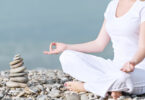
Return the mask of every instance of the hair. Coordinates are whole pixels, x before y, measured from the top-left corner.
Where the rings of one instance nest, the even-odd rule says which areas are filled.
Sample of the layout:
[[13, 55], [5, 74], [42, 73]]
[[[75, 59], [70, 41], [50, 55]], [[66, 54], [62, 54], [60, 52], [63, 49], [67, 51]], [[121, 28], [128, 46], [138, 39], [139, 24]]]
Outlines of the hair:
[[141, 1], [145, 1], [145, 0], [139, 0]]

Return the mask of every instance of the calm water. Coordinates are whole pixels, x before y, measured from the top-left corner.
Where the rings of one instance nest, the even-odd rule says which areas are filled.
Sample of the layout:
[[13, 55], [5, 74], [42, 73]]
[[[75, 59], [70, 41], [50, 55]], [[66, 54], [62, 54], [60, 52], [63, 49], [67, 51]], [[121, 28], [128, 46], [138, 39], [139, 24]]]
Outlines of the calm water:
[[[59, 55], [61, 54], [55, 55], [43, 55], [43, 50], [48, 50], [50, 42], [53, 41], [68, 43], [72, 44], [79, 43], [87, 42], [95, 39], [99, 33], [103, 20], [103, 14], [109, 1], [105, 0], [4, 0], [0, 2], [0, 58], [0, 70], [9, 69], [9, 63], [12, 59], [15, 54], [20, 53], [24, 59], [25, 64], [28, 69], [49, 68], [53, 69], [57, 68], [62, 69], [59, 61]], [[107, 58], [112, 58], [113, 54], [112, 52], [111, 43], [103, 53], [93, 53], [91, 54]]]

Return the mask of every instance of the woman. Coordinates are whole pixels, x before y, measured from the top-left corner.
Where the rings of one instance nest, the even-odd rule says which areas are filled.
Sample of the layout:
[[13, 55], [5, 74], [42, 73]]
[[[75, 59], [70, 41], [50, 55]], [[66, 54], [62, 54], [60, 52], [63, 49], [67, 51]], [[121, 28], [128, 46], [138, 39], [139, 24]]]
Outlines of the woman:
[[[111, 96], [115, 99], [122, 95], [121, 91], [134, 94], [141, 94], [145, 93], [145, 77], [144, 79], [145, 73], [145, 32], [145, 0], [112, 0], [108, 5], [106, 10], [104, 14], [104, 21], [102, 27], [98, 36], [95, 40], [85, 43], [79, 44], [69, 44], [54, 42], [50, 43], [50, 51], [44, 51], [45, 54], [57, 54], [63, 52], [60, 56], [60, 60], [62, 67], [63, 71], [69, 74], [77, 79], [82, 82], [75, 81], [71, 82], [67, 82], [64, 84], [69, 90], [78, 92], [89, 91], [106, 98], [108, 92], [111, 92]], [[111, 40], [113, 44], [114, 54], [114, 59], [112, 60], [103, 58], [88, 54], [86, 53], [102, 52], [109, 42]], [[52, 49], [55, 44], [56, 48]]]

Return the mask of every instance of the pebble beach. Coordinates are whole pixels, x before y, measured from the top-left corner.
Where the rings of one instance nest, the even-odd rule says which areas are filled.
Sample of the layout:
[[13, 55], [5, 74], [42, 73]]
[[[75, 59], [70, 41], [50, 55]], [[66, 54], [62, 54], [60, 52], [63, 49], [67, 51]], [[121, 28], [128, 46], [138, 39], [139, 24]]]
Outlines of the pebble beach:
[[[101, 98], [101, 97], [89, 92], [82, 92], [78, 93], [70, 91], [67, 90], [65, 86], [64, 88], [64, 83], [67, 81], [73, 81], [71, 80], [79, 81], [65, 73], [61, 70], [56, 69], [54, 70], [27, 70], [28, 78], [27, 86], [22, 88], [11, 88], [6, 86], [6, 84], [9, 80], [9, 74], [10, 74], [9, 70], [3, 71], [0, 72], [0, 100], [114, 100], [109, 96], [105, 98]], [[145, 100], [145, 95], [141, 95], [139, 96], [133, 95], [125, 94], [118, 99], [119, 100]]]

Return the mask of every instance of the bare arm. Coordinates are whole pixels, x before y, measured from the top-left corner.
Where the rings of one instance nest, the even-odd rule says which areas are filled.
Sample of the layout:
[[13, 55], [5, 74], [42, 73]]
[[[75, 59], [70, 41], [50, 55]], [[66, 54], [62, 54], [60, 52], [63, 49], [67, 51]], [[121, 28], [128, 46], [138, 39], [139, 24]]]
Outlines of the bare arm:
[[95, 40], [89, 42], [78, 44], [67, 44], [66, 50], [67, 49], [76, 50], [77, 51], [89, 53], [100, 52], [102, 52], [107, 45], [109, 43], [110, 39], [109, 35], [107, 33], [105, 27], [106, 22], [105, 18], [102, 26], [102, 27], [98, 36]]
[[134, 62], [136, 63], [134, 64], [137, 64], [141, 62], [145, 57], [145, 22], [143, 22], [140, 27], [140, 31], [139, 40], [139, 45], [138, 50], [132, 60]]
[[132, 72], [137, 64], [139, 64], [145, 57], [145, 22], [143, 22], [140, 26], [139, 42], [138, 49], [134, 56], [131, 60], [131, 61], [128, 62], [124, 64], [123, 68], [121, 68], [122, 71], [127, 72]]
[[[44, 51], [44, 54], [57, 54], [62, 52], [67, 49], [78, 51], [82, 52], [91, 53], [98, 52], [102, 52], [109, 42], [110, 40], [110, 36], [109, 38], [108, 32], [107, 34], [105, 27], [106, 22], [105, 18], [102, 26], [102, 27], [98, 36], [95, 40], [89, 42], [78, 44], [68, 44], [57, 42], [52, 42], [49, 47], [49, 51]], [[51, 47], [56, 46], [56, 48], [54, 49]]]

